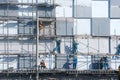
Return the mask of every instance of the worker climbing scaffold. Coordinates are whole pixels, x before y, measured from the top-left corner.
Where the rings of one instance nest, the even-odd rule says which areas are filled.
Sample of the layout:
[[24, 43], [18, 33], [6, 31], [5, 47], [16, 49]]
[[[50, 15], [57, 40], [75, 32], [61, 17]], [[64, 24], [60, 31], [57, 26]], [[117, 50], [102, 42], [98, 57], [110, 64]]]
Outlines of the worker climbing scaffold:
[[76, 69], [77, 65], [77, 61], [78, 63], [77, 58], [77, 54], [78, 44], [74, 39], [73, 41], [73, 45], [72, 49], [73, 55], [73, 69]]
[[119, 59], [119, 56], [116, 55], [120, 55], [120, 44], [116, 47], [116, 51], [115, 56], [111, 57], [114, 59]]
[[60, 53], [60, 48], [61, 40], [56, 40], [56, 46], [53, 50], [53, 52], [57, 51], [57, 53]]

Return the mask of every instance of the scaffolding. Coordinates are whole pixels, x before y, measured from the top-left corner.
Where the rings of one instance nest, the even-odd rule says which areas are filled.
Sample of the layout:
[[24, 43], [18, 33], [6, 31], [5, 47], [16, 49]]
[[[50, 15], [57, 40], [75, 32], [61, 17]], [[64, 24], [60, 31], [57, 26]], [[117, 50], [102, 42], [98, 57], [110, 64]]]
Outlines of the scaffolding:
[[[0, 66], [1, 64], [0, 72], [1, 76], [0, 77], [6, 76], [10, 79], [13, 78], [13, 74], [17, 76], [20, 80], [25, 76], [27, 76], [27, 78], [32, 80], [32, 79], [36, 78], [36, 80], [38, 80], [39, 76], [43, 73], [44, 74], [48, 73], [47, 77], [48, 76], [55, 73], [57, 74], [55, 78], [60, 78], [58, 75], [62, 75], [61, 76], [61, 80], [64, 72], [65, 75], [75, 75], [75, 79], [79, 78], [78, 75], [82, 75], [84, 74], [88, 76], [89, 74], [92, 75], [96, 74], [96, 76], [100, 75], [101, 74], [108, 74], [116, 76], [118, 71], [117, 69], [120, 62], [116, 60], [118, 59], [113, 60], [113, 63], [115, 63], [115, 68], [114, 70], [108, 69], [110, 70], [102, 70], [100, 67], [100, 63], [101, 65], [100, 59], [104, 56], [108, 56], [109, 60], [110, 61], [111, 61], [111, 57], [116, 56], [120, 57], [119, 56], [111, 53], [110, 48], [108, 53], [103, 53], [103, 54], [99, 52], [99, 38], [104, 38], [110, 40], [120, 39], [119, 38], [119, 36], [99, 37], [95, 36], [83, 35], [74, 35], [73, 32], [73, 18], [56, 18], [55, 15], [55, 8], [60, 5], [54, 3], [54, 0], [42, 0], [45, 2], [40, 3], [39, 0], [34, 1], [34, 0], [30, 3], [31, 2], [24, 3], [24, 0], [20, 2], [13, 0], [8, 0], [4, 1], [4, 0], [0, 3], [1, 8], [0, 9], [1, 13], [0, 14], [0, 30], [1, 28], [0, 37], [0, 44], [2, 45], [0, 51]], [[83, 46], [87, 49], [87, 53], [85, 52], [80, 52], [81, 50], [77, 51], [73, 51], [73, 43], [75, 39], [79, 44]], [[98, 48], [94, 48], [90, 46], [90, 39], [97, 39], [98, 41]], [[77, 54], [78, 61], [77, 68], [73, 70], [73, 57], [76, 56]], [[40, 69], [39, 65], [41, 60], [45, 60], [47, 68], [48, 69]], [[71, 64], [69, 69], [63, 68], [63, 65], [68, 61], [68, 59]], [[54, 51], [54, 49], [57, 45], [57, 41], [58, 41], [60, 40], [63, 42], [59, 44], [59, 51]], [[82, 42], [78, 41], [78, 39], [82, 39], [86, 41], [86, 44]], [[66, 31], [66, 32], [61, 33], [62, 29], [60, 27], [67, 30]], [[90, 52], [90, 48], [91, 49], [96, 52]], [[57, 80], [55, 79], [49, 79], [49, 77], [46, 79], [53, 80]], [[66, 47], [66, 51], [63, 50], [64, 47]], [[80, 79], [84, 79], [85, 75], [84, 77]], [[41, 29], [38, 28], [41, 26]], [[60, 29], [61, 31], [58, 30]], [[68, 31], [71, 30], [70, 32]], [[76, 54], [73, 53], [78, 53]]]

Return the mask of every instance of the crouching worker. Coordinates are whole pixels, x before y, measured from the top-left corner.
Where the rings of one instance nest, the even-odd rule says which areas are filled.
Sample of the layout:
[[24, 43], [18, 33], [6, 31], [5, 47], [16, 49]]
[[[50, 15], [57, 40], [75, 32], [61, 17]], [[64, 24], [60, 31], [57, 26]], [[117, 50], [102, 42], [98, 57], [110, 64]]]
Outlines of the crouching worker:
[[41, 69], [45, 69], [46, 68], [44, 60], [43, 59], [40, 63]]
[[68, 60], [63, 66], [64, 69], [70, 69], [70, 68], [71, 62], [70, 64]]

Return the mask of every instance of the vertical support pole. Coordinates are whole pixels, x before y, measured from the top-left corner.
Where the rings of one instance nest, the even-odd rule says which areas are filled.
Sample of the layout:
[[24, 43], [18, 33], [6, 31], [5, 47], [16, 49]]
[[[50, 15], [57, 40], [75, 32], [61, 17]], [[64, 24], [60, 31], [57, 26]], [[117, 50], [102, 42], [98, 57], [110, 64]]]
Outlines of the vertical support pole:
[[[99, 39], [100, 35], [100, 33], [99, 29], [100, 31], [100, 26], [98, 26], [98, 58], [101, 58], [100, 53], [100, 37]], [[100, 69], [100, 60], [98, 64], [99, 64], [99, 71]], [[96, 58], [96, 57], [95, 56], [95, 58]]]
[[20, 67], [20, 55], [18, 55], [17, 58], [18, 62], [17, 60], [17, 68], [19, 71]]
[[87, 35], [87, 45], [88, 43], [87, 48], [88, 52], [87, 59], [87, 70], [89, 65], [88, 66], [89, 59], [88, 61], [89, 57], [89, 37]]
[[57, 55], [55, 53], [55, 69], [57, 69]]
[[[36, 80], [40, 79], [39, 78], [38, 66], [38, 62], [39, 50], [39, 19], [38, 14], [38, 10], [37, 8], [36, 15], [37, 22], [36, 31]], [[38, 0], [36, 0], [36, 3], [38, 3]]]
[[[109, 54], [111, 54], [111, 39], [110, 35], [108, 39], [109, 45], [108, 44], [109, 47]], [[110, 69], [111, 64], [111, 60], [108, 59], [108, 66]], [[108, 56], [109, 58], [111, 57], [109, 56]]]
[[73, 13], [72, 17], [74, 18], [75, 17], [74, 14], [74, 9], [75, 11], [74, 7], [75, 9], [74, 5], [75, 5], [74, 2], [76, 1], [72, 0], [72, 15]]
[[109, 46], [109, 53], [111, 53], [111, 37], [108, 38]]

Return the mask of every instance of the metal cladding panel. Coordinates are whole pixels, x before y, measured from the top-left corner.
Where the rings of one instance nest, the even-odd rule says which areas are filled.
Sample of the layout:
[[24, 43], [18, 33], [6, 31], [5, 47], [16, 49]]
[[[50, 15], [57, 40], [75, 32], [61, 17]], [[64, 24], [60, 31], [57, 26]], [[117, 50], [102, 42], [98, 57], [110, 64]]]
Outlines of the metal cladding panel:
[[7, 15], [5, 16], [18, 16], [18, 11], [16, 10], [9, 10], [7, 14], [7, 10], [6, 13]]
[[73, 18], [57, 18], [56, 27], [56, 34], [59, 35], [72, 35], [73, 33], [73, 27], [74, 23], [73, 22]]
[[72, 0], [54, 0], [55, 3], [60, 5], [61, 6], [71, 6], [72, 4]]
[[57, 18], [56, 27], [56, 31], [57, 35], [65, 35], [66, 33], [66, 19], [64, 18]]
[[120, 35], [120, 26], [119, 28], [120, 24], [120, 19], [111, 19], [110, 22], [110, 35]]
[[20, 5], [19, 7], [18, 5], [18, 10], [19, 16], [23, 16], [21, 17], [26, 16], [28, 17], [28, 14], [30, 16], [34, 16], [35, 18], [36, 14], [36, 7], [33, 7], [33, 8], [30, 6], [24, 6]]
[[4, 16], [5, 13], [4, 10], [0, 10], [0, 16]]
[[5, 21], [3, 25], [2, 23], [0, 26], [0, 34], [17, 34], [17, 23], [13, 22], [9, 23], [11, 22], [5, 23]]
[[18, 34], [24, 34], [24, 27], [18, 27]]
[[120, 18], [120, 7], [118, 6], [111, 6], [110, 11], [110, 17], [113, 18]]
[[66, 31], [67, 35], [73, 35], [73, 30], [74, 22], [73, 24], [74, 20], [73, 18], [67, 18], [67, 24], [66, 22], [67, 28], [67, 33]]
[[16, 6], [1, 6], [0, 9], [0, 15], [3, 16], [18, 16], [18, 7]]
[[30, 34], [31, 32], [30, 27], [25, 27], [25, 34]]
[[110, 22], [108, 18], [93, 18], [92, 21], [92, 36], [110, 36]]
[[120, 0], [110, 0], [111, 5], [120, 5]]
[[35, 57], [32, 57], [32, 58], [29, 56], [20, 56], [19, 58], [18, 56], [19, 62], [19, 67], [18, 65], [19, 69], [23, 69], [34, 68], [35, 66]]
[[56, 14], [55, 12], [56, 16], [57, 17], [72, 17], [72, 7], [67, 6], [63, 7], [64, 6], [59, 6], [57, 7], [56, 8]]
[[48, 8], [44, 7], [38, 7], [39, 11], [39, 16], [42, 17], [55, 17], [55, 12], [53, 7], [46, 7]]
[[19, 28], [18, 34], [33, 34], [33, 29], [30, 27], [19, 27], [18, 30]]
[[82, 34], [83, 35], [88, 34], [86, 35], [90, 35], [91, 31], [90, 33], [91, 29], [91, 20], [89, 19], [74, 19], [74, 34], [81, 35]]
[[9, 68], [13, 69], [17, 69], [17, 56], [10, 56], [9, 54], [9, 57], [7, 56], [0, 55], [0, 68], [1, 70], [6, 69], [11, 69]]
[[18, 0], [1, 0], [1, 2], [18, 2]]
[[108, 9], [109, 11], [108, 6], [108, 1], [92, 1], [92, 17], [106, 17], [107, 19], [108, 15]]
[[74, 6], [74, 17], [91, 17], [92, 15], [92, 8], [90, 7], [83, 6], [79, 5], [75, 5], [77, 6]]

